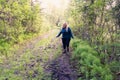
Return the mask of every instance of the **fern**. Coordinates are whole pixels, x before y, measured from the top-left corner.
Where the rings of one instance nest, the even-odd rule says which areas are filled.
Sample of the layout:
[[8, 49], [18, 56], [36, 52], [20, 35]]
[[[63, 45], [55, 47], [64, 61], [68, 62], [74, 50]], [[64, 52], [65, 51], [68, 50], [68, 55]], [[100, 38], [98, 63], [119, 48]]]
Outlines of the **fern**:
[[[112, 80], [113, 78], [113, 76], [110, 69], [109, 65], [105, 64], [107, 65], [103, 65], [101, 62], [101, 59], [105, 57], [106, 55], [101, 54], [100, 57], [97, 52], [87, 44], [86, 43], [86, 42], [79, 40], [74, 40], [76, 41], [75, 44], [73, 43], [75, 42], [71, 43], [76, 46], [73, 46], [75, 51], [74, 52], [73, 57], [75, 60], [76, 58], [79, 64], [78, 65], [79, 72], [80, 70], [84, 75], [84, 77], [82, 79], [86, 78], [84, 79], [89, 80], [98, 80], [96, 79], [101, 80], [108, 80], [106, 79], [110, 80], [108, 79]], [[75, 45], [76, 44], [78, 45]]]

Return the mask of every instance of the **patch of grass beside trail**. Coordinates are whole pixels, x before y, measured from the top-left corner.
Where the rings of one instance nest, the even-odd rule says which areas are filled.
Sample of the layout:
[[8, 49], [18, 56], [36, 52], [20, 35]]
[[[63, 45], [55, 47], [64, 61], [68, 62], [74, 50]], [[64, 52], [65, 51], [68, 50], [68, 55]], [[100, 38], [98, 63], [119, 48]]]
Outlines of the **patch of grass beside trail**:
[[104, 59], [107, 55], [103, 53], [99, 54], [91, 47], [90, 47], [88, 43], [82, 40], [76, 39], [74, 39], [72, 43], [73, 51], [72, 58], [75, 62], [76, 60], [76, 66], [78, 73], [78, 74], [82, 74], [82, 76], [77, 80], [113, 80], [113, 75], [110, 69], [110, 65], [106, 63], [107, 64], [104, 64], [100, 61], [103, 61], [100, 59]]
[[48, 35], [42, 36], [44, 37], [34, 44], [34, 46], [30, 45], [32, 46], [31, 48], [27, 48], [23, 51], [22, 51], [23, 53], [22, 54], [18, 54], [10, 57], [10, 58], [7, 59], [9, 60], [5, 60], [4, 63], [0, 63], [0, 74], [3, 74], [1, 75], [0, 76], [0, 80], [42, 80], [43, 78], [45, 79], [46, 72], [45, 74], [44, 69], [45, 66], [44, 65], [49, 61], [53, 59], [59, 55], [61, 53], [60, 48], [59, 42], [58, 39], [55, 39], [56, 33], [57, 35], [58, 30], [54, 30], [53, 32], [46, 34]]
[[[29, 34], [21, 34], [20, 36], [19, 35], [17, 39], [7, 40], [6, 39], [0, 39], [0, 61], [3, 58], [11, 56], [14, 50], [18, 49], [20, 44], [24, 43], [30, 39], [34, 38], [35, 36], [37, 36], [38, 34], [29, 33]], [[14, 47], [14, 46], [16, 46]], [[1, 62], [1, 61], [0, 62]]]
[[0, 63], [1, 63], [4, 61], [2, 60], [10, 57], [14, 55], [13, 53], [20, 48], [26, 44], [27, 44], [34, 39], [35, 39], [39, 36], [42, 36], [43, 34], [47, 34], [45, 33], [51, 31], [51, 29], [47, 29], [47, 30], [44, 29], [42, 30], [38, 33], [33, 33], [21, 34], [17, 37], [19, 38], [13, 38], [12, 36], [12, 38], [8, 40], [9, 39], [0, 39]]

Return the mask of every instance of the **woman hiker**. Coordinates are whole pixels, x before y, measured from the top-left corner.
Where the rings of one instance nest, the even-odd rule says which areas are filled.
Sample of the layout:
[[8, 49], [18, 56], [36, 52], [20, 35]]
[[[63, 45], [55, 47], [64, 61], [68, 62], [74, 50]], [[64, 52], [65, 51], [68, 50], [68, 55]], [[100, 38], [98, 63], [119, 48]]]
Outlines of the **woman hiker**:
[[57, 36], [55, 37], [59, 37], [62, 33], [62, 39], [63, 49], [63, 53], [66, 53], [66, 48], [69, 53], [69, 44], [72, 37], [73, 39], [73, 35], [71, 30], [70, 27], [67, 26], [67, 23], [64, 23], [61, 30]]

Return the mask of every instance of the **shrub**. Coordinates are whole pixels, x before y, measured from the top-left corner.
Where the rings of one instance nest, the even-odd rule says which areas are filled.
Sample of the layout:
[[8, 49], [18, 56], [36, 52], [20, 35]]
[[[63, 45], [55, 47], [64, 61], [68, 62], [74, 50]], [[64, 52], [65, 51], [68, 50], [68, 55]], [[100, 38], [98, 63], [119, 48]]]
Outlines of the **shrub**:
[[78, 66], [77, 64], [78, 70], [79, 71], [80, 71], [85, 75], [79, 80], [113, 80], [113, 76], [110, 69], [109, 65], [105, 64], [105, 65], [101, 63], [101, 59], [97, 52], [84, 41], [76, 39], [72, 42], [72, 46], [74, 50], [74, 54], [72, 55], [72, 59], [76, 59], [78, 62]]

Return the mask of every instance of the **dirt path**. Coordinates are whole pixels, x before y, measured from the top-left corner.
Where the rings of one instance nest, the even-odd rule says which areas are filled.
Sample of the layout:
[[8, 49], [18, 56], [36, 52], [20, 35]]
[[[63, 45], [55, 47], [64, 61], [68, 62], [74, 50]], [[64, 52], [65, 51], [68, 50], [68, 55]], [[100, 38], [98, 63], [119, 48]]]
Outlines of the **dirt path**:
[[0, 76], [0, 80], [77, 80], [76, 73], [74, 69], [72, 68], [72, 64], [70, 62], [70, 56], [65, 54], [62, 54], [60, 39], [55, 39], [55, 37], [54, 37], [57, 33], [58, 31], [56, 30], [54, 30], [50, 32], [34, 39], [33, 40], [28, 42], [28, 43], [23, 45], [20, 49], [14, 52], [15, 53], [14, 56], [13, 56], [8, 59], [3, 62], [5, 63], [0, 64], [0, 74], [3, 74], [1, 75]]
[[51, 62], [46, 69], [46, 73], [47, 72], [51, 73], [51, 80], [77, 80], [77, 74], [75, 70], [72, 66], [71, 62], [70, 61], [70, 53], [62, 53], [62, 54], [55, 59], [56, 60], [51, 61]]

